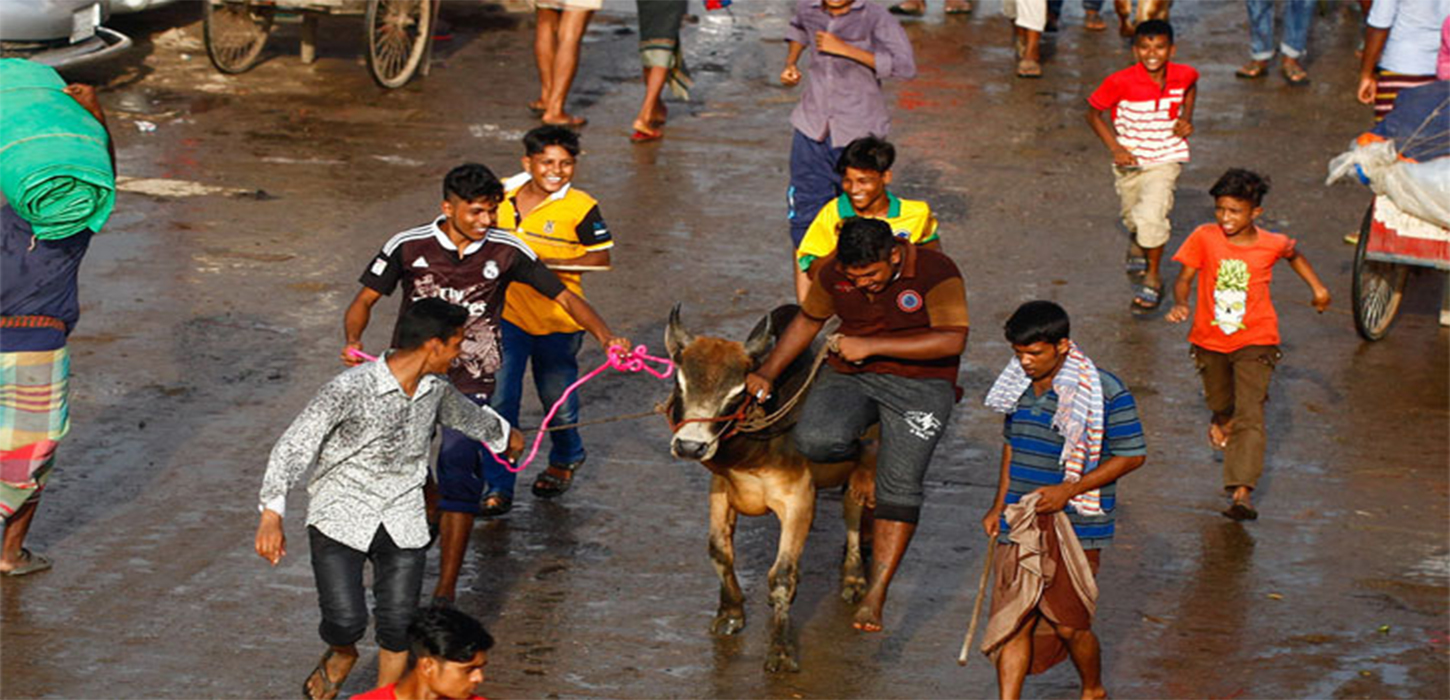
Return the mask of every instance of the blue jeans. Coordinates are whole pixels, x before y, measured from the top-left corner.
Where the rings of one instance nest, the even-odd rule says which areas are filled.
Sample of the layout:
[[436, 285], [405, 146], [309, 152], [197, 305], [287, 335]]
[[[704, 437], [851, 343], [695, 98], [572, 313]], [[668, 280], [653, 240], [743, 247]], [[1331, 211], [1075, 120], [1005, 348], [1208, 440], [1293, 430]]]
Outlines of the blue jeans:
[[829, 141], [816, 141], [794, 129], [789, 161], [790, 171], [790, 183], [787, 193], [788, 214], [793, 250], [797, 248], [822, 207], [841, 194], [840, 185], [840, 176], [836, 171], [836, 163], [845, 148], [833, 148]]
[[[1082, 5], [1084, 11], [1100, 12], [1105, 0], [1083, 0]], [[1048, 0], [1047, 5], [1049, 15], [1057, 16], [1061, 16], [1061, 10], [1064, 4], [1064, 0]]]
[[[518, 424], [525, 369], [531, 360], [535, 387], [544, 411], [548, 411], [564, 392], [579, 376], [577, 354], [582, 345], [584, 332], [532, 335], [504, 319], [501, 326], [502, 364], [496, 375], [498, 384], [490, 402], [491, 407], [513, 426]], [[569, 464], [582, 460], [586, 454], [577, 429], [549, 432], [551, 445], [549, 464]], [[490, 458], [484, 464], [484, 476], [490, 493], [498, 492], [512, 498], [518, 476]], [[576, 393], [571, 395], [551, 421], [553, 425], [573, 424], [579, 420], [579, 401]]]
[[[1305, 54], [1310, 23], [1314, 9], [1314, 0], [1284, 0], [1282, 39], [1280, 50], [1287, 57], [1297, 59]], [[1251, 59], [1265, 62], [1274, 56], [1274, 0], [1246, 0], [1247, 11], [1251, 34]]]
[[[448, 427], [441, 427], [441, 441], [437, 464], [437, 485], [439, 493], [439, 507], [442, 511], [467, 513], [477, 515], [480, 510], [480, 503], [486, 486], [485, 477], [487, 465], [498, 466], [485, 445], [463, 433]], [[464, 394], [478, 405], [485, 405], [489, 402], [485, 395]]]

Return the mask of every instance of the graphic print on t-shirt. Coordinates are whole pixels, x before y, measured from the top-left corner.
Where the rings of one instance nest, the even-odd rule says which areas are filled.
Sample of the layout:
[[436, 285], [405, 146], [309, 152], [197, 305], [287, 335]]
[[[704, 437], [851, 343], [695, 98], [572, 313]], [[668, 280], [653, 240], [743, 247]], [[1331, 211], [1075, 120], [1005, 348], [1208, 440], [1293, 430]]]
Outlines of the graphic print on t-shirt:
[[1214, 299], [1214, 319], [1211, 323], [1216, 326], [1226, 335], [1230, 335], [1246, 327], [1244, 322], [1250, 277], [1248, 266], [1245, 261], [1237, 259], [1225, 259], [1220, 262], [1215, 276]]
[[470, 316], [465, 326], [461, 352], [452, 366], [463, 369], [471, 378], [476, 379], [491, 375], [501, 366], [501, 348], [496, 327], [488, 318], [486, 301], [468, 301], [482, 285], [475, 285], [461, 290], [439, 285], [432, 273], [424, 273], [416, 279], [412, 301], [428, 298], [439, 298], [467, 309]]

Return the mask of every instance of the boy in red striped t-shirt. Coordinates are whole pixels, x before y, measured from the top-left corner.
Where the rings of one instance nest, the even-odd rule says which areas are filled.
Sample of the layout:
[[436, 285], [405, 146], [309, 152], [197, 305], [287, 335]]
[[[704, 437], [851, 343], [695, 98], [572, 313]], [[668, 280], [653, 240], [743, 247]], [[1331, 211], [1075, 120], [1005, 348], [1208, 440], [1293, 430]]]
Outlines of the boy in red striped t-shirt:
[[[1190, 66], [1169, 62], [1176, 52], [1171, 24], [1163, 20], [1150, 20], [1140, 23], [1134, 31], [1133, 50], [1137, 64], [1108, 76], [1088, 99], [1087, 122], [1112, 153], [1116, 189], [1121, 199], [1121, 216], [1132, 237], [1127, 262], [1129, 275], [1143, 275], [1132, 305], [1134, 312], [1150, 312], [1161, 304], [1163, 285], [1160, 274], [1160, 261], [1171, 232], [1169, 219], [1176, 182], [1182, 163], [1189, 160], [1187, 137], [1191, 134], [1198, 72]], [[1111, 111], [1111, 127], [1102, 117]]]

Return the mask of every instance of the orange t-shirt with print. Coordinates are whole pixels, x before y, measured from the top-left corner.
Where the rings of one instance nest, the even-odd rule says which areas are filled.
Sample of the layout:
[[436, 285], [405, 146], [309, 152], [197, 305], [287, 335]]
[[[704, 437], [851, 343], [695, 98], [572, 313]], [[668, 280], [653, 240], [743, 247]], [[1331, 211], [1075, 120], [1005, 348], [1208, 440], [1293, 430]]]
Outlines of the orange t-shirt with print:
[[1293, 256], [1296, 241], [1288, 236], [1256, 227], [1257, 239], [1252, 245], [1237, 245], [1231, 242], [1218, 223], [1199, 226], [1179, 248], [1173, 259], [1188, 267], [1199, 270], [1196, 305], [1189, 340], [1193, 344], [1211, 351], [1227, 353], [1249, 346], [1280, 344], [1277, 316], [1270, 295], [1273, 267], [1276, 262]]

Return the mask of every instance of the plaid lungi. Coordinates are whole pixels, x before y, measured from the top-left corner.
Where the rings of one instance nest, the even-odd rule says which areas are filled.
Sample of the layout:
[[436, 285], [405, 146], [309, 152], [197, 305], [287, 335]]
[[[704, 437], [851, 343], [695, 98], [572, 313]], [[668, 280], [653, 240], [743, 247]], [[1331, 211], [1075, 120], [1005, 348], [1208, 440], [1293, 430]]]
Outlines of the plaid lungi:
[[0, 516], [7, 517], [30, 499], [36, 497], [45, 484], [54, 461], [54, 453], [59, 441], [69, 430], [68, 393], [69, 355], [65, 347], [50, 351], [0, 353]]

